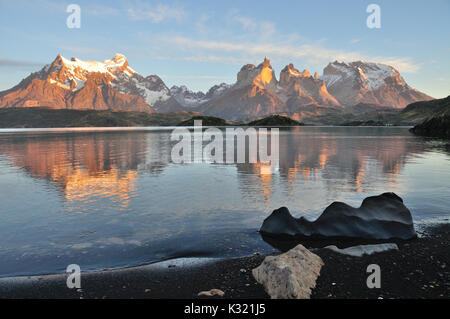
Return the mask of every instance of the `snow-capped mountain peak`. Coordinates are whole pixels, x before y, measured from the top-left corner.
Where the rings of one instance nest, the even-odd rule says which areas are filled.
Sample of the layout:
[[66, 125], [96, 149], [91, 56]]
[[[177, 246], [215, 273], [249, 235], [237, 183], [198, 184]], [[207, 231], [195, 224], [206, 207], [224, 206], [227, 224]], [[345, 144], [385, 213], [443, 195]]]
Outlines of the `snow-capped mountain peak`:
[[186, 87], [185, 85], [177, 86], [173, 85], [170, 89], [171, 93], [174, 97], [183, 107], [188, 108], [194, 108], [207, 101], [207, 100], [204, 93], [200, 91], [198, 92], [194, 92]]
[[[124, 92], [130, 94], [135, 94], [139, 95], [144, 98], [147, 103], [155, 107], [159, 111], [164, 111], [164, 107], [160, 106], [169, 100], [173, 99], [168, 88], [159, 76], [155, 75], [151, 75], [144, 78], [144, 77], [136, 73], [130, 78], [119, 77], [112, 83], [119, 91]], [[172, 101], [174, 105], [176, 110], [181, 109], [176, 101]]]
[[162, 112], [175, 111], [183, 109], [179, 103], [172, 97], [168, 88], [158, 76], [152, 75], [144, 78], [130, 67], [127, 58], [122, 54], [115, 54], [111, 59], [107, 59], [102, 62], [83, 60], [75, 57], [68, 59], [59, 54], [52, 63], [47, 65], [38, 72], [32, 74], [17, 86], [20, 90], [21, 94], [4, 94], [3, 104], [9, 106], [40, 105], [55, 108], [88, 109], [110, 109], [131, 110], [143, 112], [151, 112], [155, 110]]
[[218, 85], [215, 85], [209, 89], [207, 93], [206, 92], [206, 97], [208, 100], [219, 96], [223, 94], [226, 91], [231, 88], [232, 85], [226, 83], [222, 83]]
[[206, 94], [200, 91], [194, 92], [186, 87], [185, 85], [177, 86], [173, 86], [169, 89], [173, 97], [184, 107], [189, 108], [193, 108], [197, 107], [202, 104], [207, 102], [212, 99], [221, 95], [232, 86], [225, 83], [221, 83], [210, 88]]
[[340, 81], [347, 79], [359, 79], [363, 85], [367, 86], [368, 89], [373, 90], [377, 90], [383, 86], [387, 78], [391, 77], [395, 78], [397, 83], [401, 85], [406, 84], [398, 71], [391, 66], [379, 63], [370, 62], [366, 62], [363, 60], [349, 63], [335, 61], [335, 62], [329, 64], [326, 69], [322, 78], [327, 84], [329, 88]]
[[135, 71], [130, 68], [127, 59], [124, 55], [120, 54], [115, 54], [115, 56], [111, 59], [104, 60], [103, 62], [91, 61], [84, 61], [77, 58], [71, 58], [70, 62], [64, 61], [66, 65], [70, 64], [74, 67], [79, 67], [86, 70], [90, 72], [96, 72], [105, 73], [109, 72], [113, 74], [123, 71], [127, 71], [131, 73], [135, 73]]
[[169, 90], [159, 76], [153, 75], [143, 77], [131, 68], [125, 55], [117, 53], [111, 59], [107, 59], [102, 62], [92, 61], [85, 61], [77, 58], [73, 58], [69, 60], [60, 55], [56, 59], [48, 69], [48, 73], [57, 72], [57, 79], [54, 79], [57, 83], [60, 78], [59, 84], [65, 86], [71, 86], [74, 91], [83, 87], [86, 80], [90, 74], [99, 73], [103, 76], [105, 82], [119, 92], [126, 94], [137, 95], [144, 99], [146, 103], [159, 111], [174, 110], [181, 110], [180, 106], [172, 97]]
[[51, 64], [45, 66], [41, 71], [41, 76], [50, 77], [51, 81], [61, 86], [61, 87], [70, 86], [72, 90], [78, 90], [84, 87], [84, 83], [88, 78], [90, 74], [99, 73], [105, 76], [107, 82], [110, 83], [117, 78], [120, 73], [124, 73], [129, 77], [136, 73], [129, 65], [125, 55], [117, 54], [111, 59], [107, 59], [102, 62], [82, 60], [75, 57], [68, 59], [59, 54]]
[[111, 60], [105, 60], [104, 64], [105, 63], [108, 61], [112, 61], [117, 64], [124, 65], [122, 64], [128, 63], [127, 60], [126, 56], [122, 54], [118, 53], [117, 52]]
[[430, 97], [411, 88], [405, 81], [394, 67], [384, 64], [361, 60], [349, 63], [334, 61], [325, 68], [321, 79], [325, 82], [330, 93], [336, 97], [343, 105], [354, 105], [360, 103], [378, 104], [399, 107], [403, 107], [408, 104], [417, 100], [428, 100]]

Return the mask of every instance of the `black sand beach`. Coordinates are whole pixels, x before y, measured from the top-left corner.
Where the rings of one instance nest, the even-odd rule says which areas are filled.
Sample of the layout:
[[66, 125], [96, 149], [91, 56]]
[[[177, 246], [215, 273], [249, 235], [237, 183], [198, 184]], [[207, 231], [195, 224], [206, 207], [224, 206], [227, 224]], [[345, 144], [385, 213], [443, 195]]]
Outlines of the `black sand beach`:
[[[243, 298], [247, 299], [268, 298], [262, 286], [256, 283], [250, 272], [262, 262], [264, 256], [256, 255], [251, 257], [219, 261], [187, 266], [180, 266], [170, 261], [161, 264], [118, 270], [82, 274], [82, 291], [71, 290], [66, 287], [66, 275], [60, 275], [0, 280], [0, 298], [90, 298], [94, 299], [125, 298], [198, 298], [198, 292], [216, 288], [225, 292], [225, 296], [212, 298]], [[400, 243], [398, 251], [390, 251], [362, 257], [350, 257], [323, 249], [314, 250], [325, 262], [312, 295], [312, 299], [329, 298], [387, 299], [392, 298], [450, 298], [450, 223], [426, 227], [420, 239]], [[381, 268], [381, 289], [368, 289], [366, 283], [368, 275], [365, 270], [369, 264], [378, 264]]]

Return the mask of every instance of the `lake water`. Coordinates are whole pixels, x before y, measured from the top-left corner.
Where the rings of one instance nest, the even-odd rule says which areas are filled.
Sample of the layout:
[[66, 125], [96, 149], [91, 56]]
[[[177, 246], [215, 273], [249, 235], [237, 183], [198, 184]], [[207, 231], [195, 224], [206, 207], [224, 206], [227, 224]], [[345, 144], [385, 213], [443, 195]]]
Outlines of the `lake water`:
[[407, 128], [301, 127], [280, 131], [280, 163], [270, 173], [260, 164], [175, 164], [171, 162], [170, 128], [106, 130], [99, 129], [13, 130], [0, 130], [0, 277], [64, 272], [68, 264], [79, 264], [83, 271], [132, 266], [180, 257], [235, 257], [273, 251], [272, 247], [265, 243], [257, 232], [263, 220], [276, 208], [287, 206], [293, 215], [314, 219], [332, 202], [338, 200], [358, 207], [365, 197], [389, 191], [399, 194], [410, 209], [416, 224], [447, 221], [450, 216], [450, 148], [446, 142], [412, 136]]

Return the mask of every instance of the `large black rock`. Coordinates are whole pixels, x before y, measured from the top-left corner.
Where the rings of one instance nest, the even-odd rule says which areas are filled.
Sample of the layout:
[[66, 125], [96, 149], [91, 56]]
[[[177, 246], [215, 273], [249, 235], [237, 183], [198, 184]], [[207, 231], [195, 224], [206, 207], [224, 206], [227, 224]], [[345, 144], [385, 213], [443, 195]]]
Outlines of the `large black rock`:
[[295, 238], [320, 239], [333, 238], [379, 240], [398, 239], [405, 240], [415, 238], [417, 235], [415, 231], [411, 214], [408, 208], [403, 204], [403, 200], [394, 193], [385, 193], [381, 195], [365, 198], [360, 208], [355, 208], [341, 202], [335, 202], [328, 206], [319, 218], [313, 222], [309, 221], [303, 217], [297, 219], [292, 216], [287, 208], [283, 207], [274, 211], [269, 217], [265, 219], [260, 230], [263, 236]]

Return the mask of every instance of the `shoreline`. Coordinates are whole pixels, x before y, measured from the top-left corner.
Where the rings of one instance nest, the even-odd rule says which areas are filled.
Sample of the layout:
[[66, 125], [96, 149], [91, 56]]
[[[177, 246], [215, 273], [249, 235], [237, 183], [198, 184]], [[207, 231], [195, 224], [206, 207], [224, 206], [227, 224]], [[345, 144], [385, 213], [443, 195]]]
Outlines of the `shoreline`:
[[[0, 133], [17, 133], [40, 132], [58, 132], [56, 133], [65, 132], [77, 133], [80, 132], [94, 132], [96, 131], [101, 132], [106, 131], [104, 132], [137, 131], [145, 131], [172, 130], [176, 128], [194, 128], [195, 126], [160, 125], [159, 125], [151, 125], [147, 126], [88, 126], [70, 127], [66, 126], [48, 127], [0, 127]], [[214, 127], [222, 129], [229, 128], [277, 128], [281, 129], [304, 128], [372, 128], [405, 129], [410, 129], [414, 127], [414, 125], [380, 126], [356, 126], [334, 125], [313, 125], [291, 126], [250, 126], [235, 124], [237, 125], [217, 126], [202, 125], [203, 128], [209, 128]], [[438, 137], [429, 137], [436, 139], [441, 139]], [[412, 133], [413, 136], [417, 136]], [[427, 136], [421, 136], [422, 137], [427, 137]]]
[[[227, 259], [204, 258], [185, 258], [165, 261], [153, 264], [129, 268], [82, 273], [80, 290], [67, 288], [66, 284], [67, 274], [0, 278], [0, 298], [32, 298], [93, 299], [140, 298], [197, 299], [200, 291], [219, 289], [225, 292], [225, 297], [200, 297], [204, 298], [247, 299], [263, 299], [269, 297], [265, 292], [263, 287], [254, 280], [251, 270], [263, 262], [265, 255], [255, 255], [250, 257]], [[399, 244], [399, 251], [389, 251], [361, 257], [352, 257], [335, 253], [326, 249], [312, 249], [313, 252], [321, 257], [325, 263], [311, 296], [312, 299], [333, 298], [379, 299], [396, 298], [450, 298], [450, 256], [448, 249], [450, 242], [450, 223], [427, 226], [420, 238]], [[367, 274], [366, 267], [370, 264], [380, 264], [382, 285], [380, 289], [368, 289], [366, 285]]]

